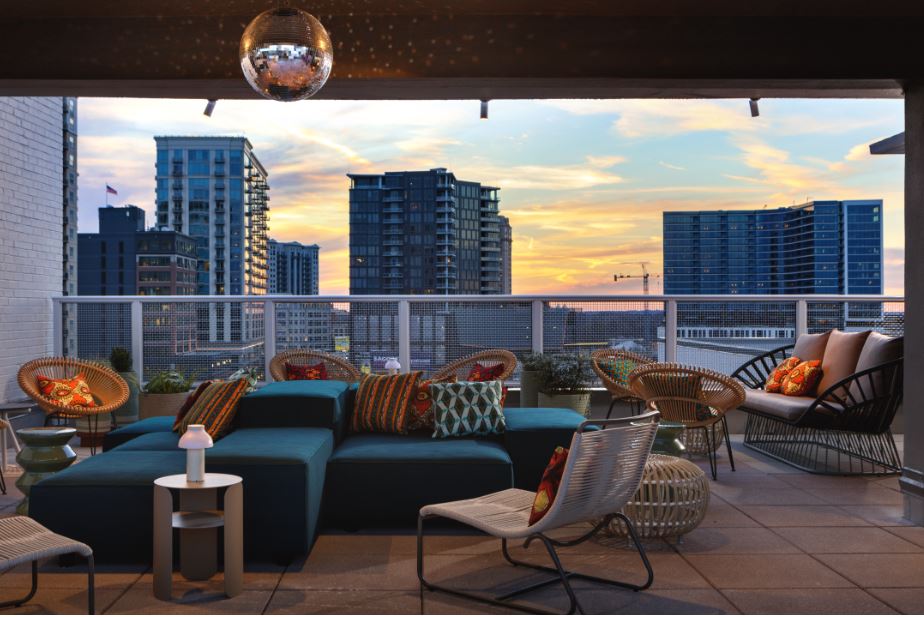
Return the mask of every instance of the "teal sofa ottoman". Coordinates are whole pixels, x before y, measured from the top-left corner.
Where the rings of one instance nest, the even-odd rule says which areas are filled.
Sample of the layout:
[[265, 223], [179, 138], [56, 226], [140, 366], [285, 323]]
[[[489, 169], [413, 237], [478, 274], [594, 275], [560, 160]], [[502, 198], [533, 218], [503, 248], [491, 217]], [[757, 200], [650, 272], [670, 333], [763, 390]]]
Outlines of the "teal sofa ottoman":
[[419, 509], [426, 504], [474, 497], [513, 486], [513, 463], [499, 438], [458, 438], [434, 439], [428, 434], [403, 435], [372, 433], [355, 433], [346, 437], [334, 452], [328, 464], [323, 516], [325, 527], [350, 530], [391, 526], [414, 527]]
[[235, 419], [235, 426], [239, 428], [294, 427], [318, 427], [332, 429], [338, 442], [345, 433], [356, 388], [354, 384], [333, 380], [302, 380], [270, 383], [241, 399]]

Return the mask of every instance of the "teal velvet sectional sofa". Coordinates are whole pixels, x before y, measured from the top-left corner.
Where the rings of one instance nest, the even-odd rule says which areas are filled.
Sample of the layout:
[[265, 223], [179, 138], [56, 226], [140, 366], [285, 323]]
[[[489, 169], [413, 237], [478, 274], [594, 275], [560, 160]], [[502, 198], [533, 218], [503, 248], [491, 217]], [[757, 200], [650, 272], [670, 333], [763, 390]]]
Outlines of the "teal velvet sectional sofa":
[[[429, 503], [468, 498], [511, 487], [535, 490], [554, 447], [567, 444], [583, 417], [567, 409], [505, 409], [506, 433], [490, 438], [433, 439], [427, 432], [402, 435], [349, 432], [355, 386], [335, 381], [274, 382], [240, 400], [234, 430], [205, 452], [207, 471], [241, 475], [244, 487], [245, 558], [250, 561], [285, 562], [308, 553], [319, 529], [414, 528], [419, 507]], [[51, 529], [89, 544], [101, 562], [147, 562], [152, 554], [153, 480], [159, 476], [185, 472], [185, 453], [177, 447], [179, 436], [171, 431], [173, 418], [154, 417], [123, 427], [108, 434], [103, 452], [34, 485], [30, 498], [30, 515]]]

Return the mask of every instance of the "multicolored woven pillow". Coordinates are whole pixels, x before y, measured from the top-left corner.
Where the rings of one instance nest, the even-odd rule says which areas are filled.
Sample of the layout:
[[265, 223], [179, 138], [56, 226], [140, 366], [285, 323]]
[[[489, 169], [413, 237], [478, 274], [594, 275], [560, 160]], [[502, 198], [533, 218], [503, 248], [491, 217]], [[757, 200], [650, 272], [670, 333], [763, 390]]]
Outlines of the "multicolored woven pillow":
[[182, 425], [183, 420], [193, 405], [209, 385], [215, 382], [209, 380], [208, 381], [204, 381], [191, 393], [188, 396], [182, 407], [179, 409], [172, 428], [173, 431], [178, 431]]
[[454, 375], [448, 379], [437, 382], [430, 380], [419, 381], [416, 386], [409, 410], [407, 429], [409, 431], [428, 429], [432, 432], [434, 428], [433, 399], [430, 390], [431, 383], [453, 383], [457, 381]]
[[628, 359], [620, 358], [614, 358], [603, 364], [603, 367], [609, 377], [618, 383], [628, 385], [628, 376], [637, 366], [636, 362]]
[[313, 365], [302, 365], [285, 362], [286, 378], [288, 381], [299, 380], [328, 380], [328, 375], [324, 361]]
[[569, 449], [560, 446], [555, 448], [552, 456], [543, 473], [530, 514], [528, 525], [533, 525], [546, 515], [558, 492], [566, 462], [569, 454]]
[[408, 429], [409, 410], [421, 372], [416, 371], [408, 373], [400, 373], [396, 375], [364, 375], [360, 382], [356, 396], [351, 426], [353, 432], [376, 432], [406, 434]]
[[798, 357], [793, 356], [786, 359], [782, 362], [772, 371], [765, 384], [764, 390], [769, 393], [777, 393], [781, 392], [783, 383], [787, 375], [797, 366], [802, 362]]
[[433, 438], [497, 434], [502, 433], [506, 427], [501, 402], [502, 382], [496, 380], [481, 382], [470, 381], [451, 383], [437, 383], [430, 386], [431, 395], [433, 399], [434, 427]]
[[190, 424], [201, 424], [205, 426], [205, 431], [214, 439], [218, 439], [229, 431], [236, 412], [239, 400], [246, 393], [249, 384], [245, 378], [234, 381], [212, 383], [203, 390], [180, 423], [178, 433], [184, 434]]
[[48, 399], [63, 405], [78, 407], [96, 407], [95, 400], [83, 374], [79, 374], [71, 378], [52, 378], [41, 375], [37, 375], [37, 386], [42, 395]]
[[794, 367], [784, 379], [781, 390], [784, 395], [791, 396], [808, 396], [814, 394], [817, 386], [822, 377], [821, 360], [813, 360], [800, 363]]

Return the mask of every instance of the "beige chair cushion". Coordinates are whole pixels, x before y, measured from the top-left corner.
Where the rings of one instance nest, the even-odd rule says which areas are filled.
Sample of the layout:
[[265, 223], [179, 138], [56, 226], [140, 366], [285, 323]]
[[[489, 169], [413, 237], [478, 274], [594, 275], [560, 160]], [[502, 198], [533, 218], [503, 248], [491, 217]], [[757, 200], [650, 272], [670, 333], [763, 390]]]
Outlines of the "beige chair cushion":
[[791, 356], [798, 357], [801, 361], [822, 360], [824, 355], [827, 342], [832, 331], [819, 334], [804, 334], [798, 337]]
[[794, 421], [800, 418], [810, 405], [815, 401], [815, 397], [807, 396], [788, 396], [778, 393], [769, 393], [762, 390], [745, 389], [745, 407], [781, 418], [790, 421]]
[[857, 332], [846, 332], [835, 330], [830, 333], [822, 362], [822, 376], [817, 387], [817, 394], [822, 393], [836, 383], [850, 376], [855, 372], [861, 352], [870, 333], [869, 331]]
[[[858, 372], [893, 361], [903, 356], [903, 337], [891, 337], [875, 332], [871, 332], [865, 342], [862, 349], [854, 372]], [[870, 385], [869, 381], [861, 378], [860, 385], [853, 383], [850, 390], [855, 398], [861, 399], [872, 395], [872, 386], [878, 395], [884, 394], [881, 374], [877, 374], [873, 376], [874, 385]]]

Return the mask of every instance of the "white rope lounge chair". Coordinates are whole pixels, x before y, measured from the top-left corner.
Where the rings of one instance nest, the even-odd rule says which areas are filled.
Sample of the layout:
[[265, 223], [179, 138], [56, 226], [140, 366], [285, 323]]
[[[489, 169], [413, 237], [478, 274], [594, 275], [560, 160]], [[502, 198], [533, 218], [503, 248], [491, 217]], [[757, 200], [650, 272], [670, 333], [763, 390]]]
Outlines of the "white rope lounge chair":
[[0, 571], [4, 571], [26, 562], [31, 562], [32, 581], [31, 589], [27, 595], [21, 598], [0, 603], [0, 608], [24, 605], [36, 594], [38, 582], [38, 560], [67, 554], [76, 553], [86, 558], [88, 565], [88, 614], [94, 614], [95, 609], [94, 588], [94, 561], [92, 549], [88, 545], [54, 533], [29, 517], [23, 516], [0, 518]]
[[[515, 597], [554, 583], [561, 583], [570, 599], [570, 613], [584, 612], [569, 581], [578, 578], [640, 591], [649, 587], [653, 581], [653, 571], [631, 521], [620, 511], [638, 489], [657, 429], [659, 414], [654, 411], [640, 416], [608, 420], [589, 420], [582, 423], [574, 434], [558, 493], [545, 516], [531, 526], [527, 523], [536, 493], [519, 489], [509, 489], [477, 498], [424, 506], [420, 511], [418, 520], [417, 561], [418, 575], [422, 588], [454, 595], [525, 612], [536, 612], [538, 608], [509, 601]], [[554, 574], [553, 578], [498, 596], [449, 588], [427, 581], [424, 572], [424, 522], [437, 516], [465, 524], [500, 539], [503, 557], [511, 564]], [[639, 585], [564, 570], [555, 548], [575, 546], [590, 539], [614, 518], [619, 518], [626, 526], [647, 571], [647, 581]], [[524, 549], [536, 540], [543, 542], [555, 568], [514, 560], [508, 550], [507, 541], [525, 539]], [[547, 532], [569, 525], [591, 521], [595, 526], [582, 536], [569, 540], [548, 538]]]

